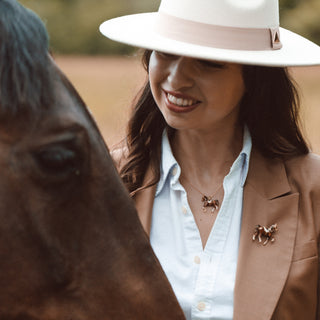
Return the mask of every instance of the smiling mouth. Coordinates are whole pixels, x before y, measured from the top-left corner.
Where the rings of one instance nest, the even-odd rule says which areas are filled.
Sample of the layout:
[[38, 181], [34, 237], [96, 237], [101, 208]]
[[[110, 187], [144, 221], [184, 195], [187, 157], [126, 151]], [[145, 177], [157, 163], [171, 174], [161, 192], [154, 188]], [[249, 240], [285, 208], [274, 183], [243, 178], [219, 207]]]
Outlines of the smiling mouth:
[[186, 99], [179, 97], [177, 97], [169, 93], [167, 93], [167, 98], [169, 102], [177, 106], [182, 107], [189, 107], [194, 105], [198, 103], [199, 103], [199, 101], [192, 99]]

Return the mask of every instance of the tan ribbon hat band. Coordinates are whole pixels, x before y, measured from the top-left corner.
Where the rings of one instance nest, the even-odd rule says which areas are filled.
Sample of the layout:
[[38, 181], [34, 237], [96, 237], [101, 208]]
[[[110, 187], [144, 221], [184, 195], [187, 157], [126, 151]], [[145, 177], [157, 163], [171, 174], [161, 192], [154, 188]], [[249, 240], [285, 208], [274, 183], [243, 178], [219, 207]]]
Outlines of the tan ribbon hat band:
[[280, 32], [278, 27], [272, 28], [241, 28], [235, 27], [219, 26], [192, 21], [172, 16], [162, 12], [159, 12], [155, 26], [155, 31], [162, 36], [170, 38], [174, 40], [190, 43], [197, 45], [218, 48], [237, 50], [277, 50], [282, 48], [282, 44], [280, 40]]

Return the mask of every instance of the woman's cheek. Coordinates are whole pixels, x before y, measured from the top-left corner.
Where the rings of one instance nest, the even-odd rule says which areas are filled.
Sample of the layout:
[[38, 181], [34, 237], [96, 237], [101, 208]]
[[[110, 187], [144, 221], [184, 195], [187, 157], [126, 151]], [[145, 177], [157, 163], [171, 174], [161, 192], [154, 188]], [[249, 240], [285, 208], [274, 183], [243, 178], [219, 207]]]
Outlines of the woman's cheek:
[[157, 103], [158, 103], [161, 98], [161, 80], [162, 76], [161, 75], [161, 66], [159, 61], [155, 57], [154, 51], [151, 55], [149, 63], [149, 80], [151, 91]]

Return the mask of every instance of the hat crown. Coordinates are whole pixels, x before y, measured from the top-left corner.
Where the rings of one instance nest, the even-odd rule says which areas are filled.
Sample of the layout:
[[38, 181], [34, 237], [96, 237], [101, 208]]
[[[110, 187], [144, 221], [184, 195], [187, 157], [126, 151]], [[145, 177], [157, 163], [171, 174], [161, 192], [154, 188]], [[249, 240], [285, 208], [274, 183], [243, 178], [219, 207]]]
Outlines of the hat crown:
[[179, 18], [202, 23], [223, 26], [245, 28], [273, 28], [279, 26], [279, 7], [278, 0], [162, 0], [160, 6], [159, 11]]
[[106, 21], [100, 26], [100, 30], [103, 34], [111, 39], [137, 47], [166, 52], [180, 56], [186, 56], [194, 58], [245, 64], [280, 67], [281, 66], [297, 66], [320, 65], [320, 47], [295, 33], [279, 27], [279, 5], [278, 0], [161, 0], [159, 11], [125, 16]]

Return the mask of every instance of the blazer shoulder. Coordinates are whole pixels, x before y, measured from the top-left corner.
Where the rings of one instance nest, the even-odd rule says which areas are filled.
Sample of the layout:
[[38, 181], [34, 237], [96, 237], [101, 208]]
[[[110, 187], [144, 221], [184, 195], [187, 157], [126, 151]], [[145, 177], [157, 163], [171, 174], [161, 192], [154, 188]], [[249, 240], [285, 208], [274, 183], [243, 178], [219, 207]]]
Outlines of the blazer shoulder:
[[313, 153], [309, 153], [302, 156], [295, 157], [289, 160], [285, 161], [285, 165], [288, 177], [294, 182], [301, 184], [304, 184], [312, 188], [316, 188], [320, 193], [320, 156]]
[[125, 160], [128, 155], [128, 151], [127, 147], [123, 146], [121, 146], [116, 148], [115, 148], [110, 151], [110, 154], [118, 171], [120, 171], [120, 169], [122, 166]]
[[307, 208], [305, 207], [311, 208], [313, 215], [319, 242], [320, 244], [320, 156], [310, 153], [308, 155], [302, 156], [297, 157], [285, 162], [287, 172], [288, 180], [291, 186], [293, 192], [298, 192], [300, 195], [301, 207]]

